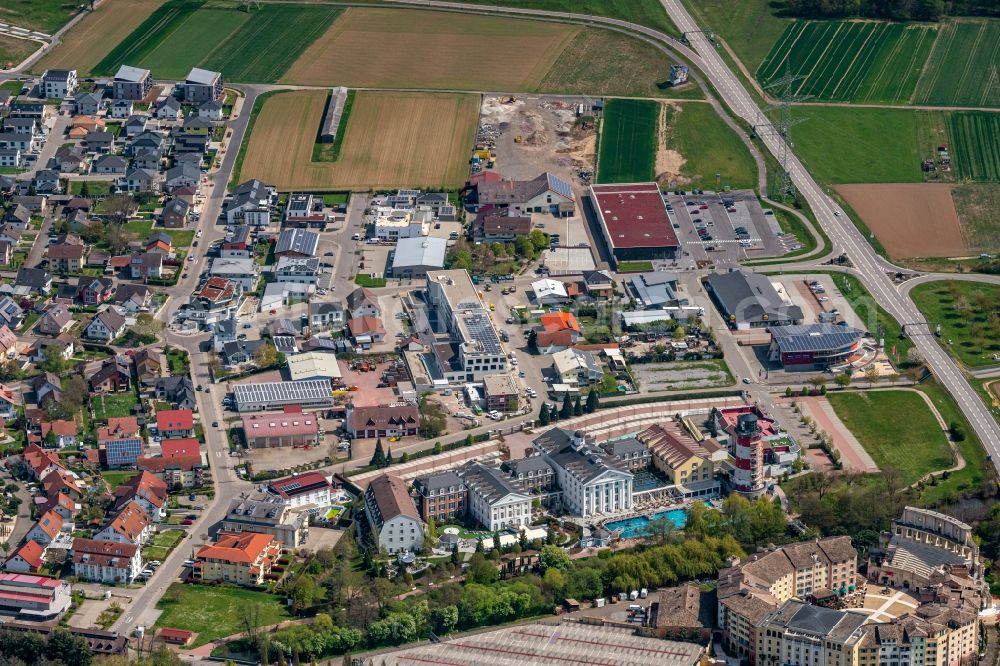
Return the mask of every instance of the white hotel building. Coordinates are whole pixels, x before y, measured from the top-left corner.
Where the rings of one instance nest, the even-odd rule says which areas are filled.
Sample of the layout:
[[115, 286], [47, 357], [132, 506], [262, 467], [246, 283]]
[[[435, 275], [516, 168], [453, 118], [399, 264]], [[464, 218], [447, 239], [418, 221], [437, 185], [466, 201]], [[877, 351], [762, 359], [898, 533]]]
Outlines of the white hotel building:
[[556, 427], [533, 440], [533, 445], [555, 472], [557, 485], [562, 491], [562, 501], [565, 508], [573, 514], [581, 517], [622, 512], [632, 509], [633, 475], [616, 459], [595, 445], [587, 443], [583, 434]]

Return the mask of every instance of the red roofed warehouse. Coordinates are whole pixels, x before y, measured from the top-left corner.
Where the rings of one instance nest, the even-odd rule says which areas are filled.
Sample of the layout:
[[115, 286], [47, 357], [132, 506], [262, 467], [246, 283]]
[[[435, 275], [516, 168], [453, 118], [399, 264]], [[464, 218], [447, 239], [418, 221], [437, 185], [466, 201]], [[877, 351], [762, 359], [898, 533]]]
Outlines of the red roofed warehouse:
[[601, 224], [601, 229], [608, 247], [616, 261], [649, 260], [664, 260], [673, 259], [679, 246], [679, 241], [668, 216], [662, 196], [656, 183], [616, 184], [590, 185], [591, 206]]
[[67, 610], [71, 602], [69, 583], [56, 579], [28, 574], [10, 573], [0, 573], [0, 611], [7, 615], [22, 615], [42, 619], [51, 618]]
[[243, 429], [247, 448], [262, 448], [316, 446], [319, 442], [318, 436], [319, 431], [317, 418], [313, 413], [287, 410], [285, 412], [256, 414], [243, 416]]

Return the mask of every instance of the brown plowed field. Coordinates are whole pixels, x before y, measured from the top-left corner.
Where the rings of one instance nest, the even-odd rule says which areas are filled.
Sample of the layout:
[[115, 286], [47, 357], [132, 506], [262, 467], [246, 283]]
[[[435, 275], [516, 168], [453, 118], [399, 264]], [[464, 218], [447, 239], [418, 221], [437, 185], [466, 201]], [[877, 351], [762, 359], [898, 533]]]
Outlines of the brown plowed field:
[[911, 183], [907, 184], [856, 184], [836, 186], [837, 191], [844, 197], [893, 258], [944, 257], [964, 255], [968, 251], [951, 194], [951, 185], [944, 183]]
[[534, 90], [539, 86], [556, 59], [581, 28], [571, 26], [504, 18], [417, 10], [350, 8], [343, 13], [324, 34], [311, 45], [281, 80], [286, 83], [302, 85], [342, 85], [350, 87], [426, 88], [457, 90]]
[[336, 162], [312, 162], [313, 150], [324, 112], [328, 92], [321, 90], [282, 92], [265, 101], [254, 127], [241, 173], [241, 179], [256, 178], [285, 190], [363, 190], [405, 187], [460, 187], [468, 175], [467, 162], [473, 142], [479, 110], [479, 96], [466, 94], [357, 91], [346, 126], [339, 129], [345, 136]]
[[89, 74], [94, 66], [98, 63], [116, 46], [134, 31], [156, 9], [166, 0], [106, 0], [61, 37], [61, 43], [33, 66], [31, 70], [40, 72], [52, 68], [75, 68], [81, 77]]

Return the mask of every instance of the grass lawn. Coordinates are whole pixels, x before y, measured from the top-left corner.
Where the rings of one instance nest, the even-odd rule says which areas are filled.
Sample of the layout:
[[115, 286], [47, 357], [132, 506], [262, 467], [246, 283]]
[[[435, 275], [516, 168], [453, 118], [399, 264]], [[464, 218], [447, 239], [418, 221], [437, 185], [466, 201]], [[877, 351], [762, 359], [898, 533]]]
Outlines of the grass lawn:
[[717, 189], [717, 173], [722, 187], [754, 189], [757, 184], [756, 166], [748, 149], [734, 132], [707, 103], [688, 103], [669, 107], [667, 112], [665, 141], [667, 148], [679, 152], [684, 160], [681, 172], [687, 186], [694, 187]]
[[[910, 391], [832, 392], [826, 395], [837, 415], [852, 432], [879, 467], [891, 466], [897, 468], [906, 484], [913, 483], [926, 473], [952, 466], [953, 462], [946, 438], [937, 421], [920, 396]], [[906, 419], [896, 418], [905, 413]]]
[[171, 237], [174, 248], [189, 248], [194, 239], [195, 230], [191, 229], [177, 230], [162, 230]]
[[63, 0], [4, 0], [0, 5], [0, 21], [47, 33], [53, 33], [65, 24], [76, 12], [80, 3], [70, 2]]
[[[506, 0], [499, 6], [506, 7], [526, 8], [594, 15], [626, 20], [653, 28], [666, 34], [679, 37], [680, 33], [670, 20], [661, 3], [656, 0]], [[475, 4], [496, 6], [496, 0], [471, 0]]]
[[69, 181], [69, 187], [68, 194], [75, 196], [83, 196], [82, 190], [84, 183], [86, 183], [88, 192], [87, 196], [93, 197], [98, 196], [105, 196], [110, 194], [111, 189], [114, 185], [114, 181], [94, 181]]
[[96, 419], [106, 419], [112, 417], [124, 417], [132, 415], [132, 408], [136, 405], [137, 400], [134, 394], [130, 392], [116, 394], [111, 394], [103, 396], [95, 396], [92, 400], [92, 405]]
[[24, 85], [22, 81], [16, 80], [8, 80], [0, 84], [0, 90], [9, 91], [13, 96], [19, 94]]
[[387, 282], [385, 278], [373, 278], [365, 274], [360, 274], [355, 277], [355, 283], [361, 287], [372, 288], [378, 288], [385, 287]]
[[160, 546], [153, 545], [151, 546], [146, 546], [142, 548], [142, 557], [144, 563], [152, 560], [164, 561], [169, 554], [170, 550], [168, 548]]
[[915, 304], [931, 325], [940, 324], [942, 344], [956, 359], [970, 367], [995, 365], [994, 355], [1000, 354], [1000, 324], [997, 319], [1000, 309], [1000, 285], [955, 281], [941, 281], [918, 285], [911, 290], [910, 294]]
[[112, 491], [133, 477], [137, 472], [133, 470], [107, 470], [100, 473], [102, 477], [110, 487]]
[[622, 261], [617, 264], [619, 273], [636, 272], [648, 272], [653, 270], [653, 265], [651, 261]]
[[767, 55], [773, 44], [782, 33], [790, 20], [777, 17], [772, 9], [773, 3], [768, 0], [741, 0], [737, 3], [730, 0], [684, 0], [684, 5], [700, 25], [717, 33], [729, 45], [751, 73], [755, 71]]
[[16, 66], [17, 65], [41, 46], [39, 42], [28, 40], [15, 38], [8, 35], [0, 35], [0, 63], [3, 63], [5, 68], [9, 64]]
[[613, 99], [607, 102], [601, 129], [597, 178], [600, 183], [648, 182], [654, 174], [657, 128], [659, 116], [662, 108], [659, 103], [647, 100]]
[[[901, 327], [897, 321], [873, 299], [858, 279], [852, 275], [832, 273], [833, 281], [860, 319], [862, 326], [874, 334], [881, 328], [884, 332], [887, 350], [890, 354], [890, 359], [897, 368], [901, 363], [905, 365], [907, 352], [913, 344], [909, 339], [901, 340], [899, 336]], [[896, 357], [890, 353], [895, 349]]]
[[[175, 348], [171, 348], [166, 354], [171, 375], [187, 375], [189, 372], [189, 356], [187, 352], [183, 350]], [[168, 410], [170, 407], [166, 407]]]
[[154, 222], [155, 221], [151, 218], [129, 220], [125, 225], [125, 229], [129, 232], [137, 235], [139, 240], [147, 240], [152, 233]]
[[166, 530], [155, 535], [152, 540], [152, 545], [168, 548], [172, 548], [185, 537], [185, 532], [182, 530]]
[[804, 106], [799, 108], [800, 115], [809, 119], [791, 129], [796, 151], [820, 180], [831, 184], [848, 183], [895, 183], [922, 182], [921, 155], [917, 143], [919, 115], [933, 112], [900, 109], [855, 108], [843, 106]]
[[950, 395], [934, 380], [928, 380], [919, 385], [919, 390], [926, 394], [935, 405], [946, 423], [959, 422], [967, 436], [966, 440], [956, 443], [966, 463], [965, 468], [950, 474], [947, 479], [941, 480], [932, 485], [925, 486], [921, 501], [928, 503], [939, 502], [958, 493], [981, 486], [992, 468], [986, 459], [986, 453], [959, 408]]
[[241, 632], [240, 606], [245, 603], [254, 604], [261, 626], [275, 624], [290, 617], [286, 609], [283, 598], [262, 592], [232, 587], [219, 587], [204, 585], [185, 585], [174, 582], [156, 605], [162, 612], [157, 621], [158, 626], [184, 629], [199, 632], [191, 647], [199, 646], [214, 640]]

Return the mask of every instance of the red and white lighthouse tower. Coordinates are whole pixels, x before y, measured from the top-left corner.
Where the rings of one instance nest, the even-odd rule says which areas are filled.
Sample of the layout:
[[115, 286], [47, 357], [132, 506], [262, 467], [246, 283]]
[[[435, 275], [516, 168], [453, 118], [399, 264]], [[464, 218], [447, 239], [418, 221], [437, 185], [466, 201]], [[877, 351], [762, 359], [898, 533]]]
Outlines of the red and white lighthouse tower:
[[742, 414], [738, 417], [735, 433], [734, 457], [735, 461], [734, 482], [735, 490], [749, 499], [760, 498], [764, 494], [766, 487], [764, 472], [764, 449], [757, 417], [754, 413]]

